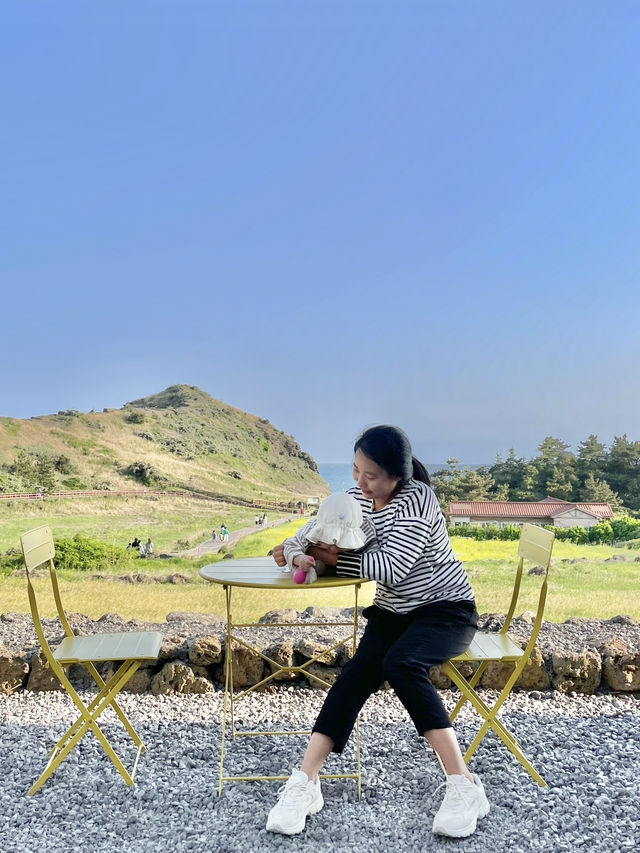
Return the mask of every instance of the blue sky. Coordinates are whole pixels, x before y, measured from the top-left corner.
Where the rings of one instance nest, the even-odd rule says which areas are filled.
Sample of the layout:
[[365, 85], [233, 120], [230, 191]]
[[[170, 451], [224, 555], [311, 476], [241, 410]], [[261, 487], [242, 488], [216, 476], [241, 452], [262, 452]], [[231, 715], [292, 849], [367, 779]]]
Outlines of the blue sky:
[[388, 421], [406, 428], [418, 455], [431, 464], [453, 455], [469, 463], [489, 461], [510, 446], [528, 457], [549, 433], [574, 445], [593, 431], [605, 442], [622, 433], [640, 439], [639, 351], [640, 67], [637, 57], [640, 6], [634, 2], [455, 2], [369, 2], [94, 0], [90, 2], [0, 2], [0, 78], [2, 82], [1, 334], [0, 415], [23, 417], [69, 408], [113, 407], [179, 382], [198, 385], [218, 399], [268, 418], [321, 461], [349, 461], [352, 440], [364, 425]]

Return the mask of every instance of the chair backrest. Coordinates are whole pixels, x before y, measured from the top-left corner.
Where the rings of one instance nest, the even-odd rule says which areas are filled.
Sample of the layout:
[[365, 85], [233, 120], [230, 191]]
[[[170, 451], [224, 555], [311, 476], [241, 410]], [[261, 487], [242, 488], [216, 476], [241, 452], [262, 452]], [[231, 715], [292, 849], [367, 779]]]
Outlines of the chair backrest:
[[534, 641], [540, 628], [546, 602], [548, 573], [555, 534], [539, 526], [531, 524], [523, 524], [518, 546], [519, 561], [510, 605], [500, 633], [506, 634], [515, 611], [519, 596], [524, 563], [525, 559], [532, 561], [544, 569], [534, 624], [531, 635]]
[[51, 530], [48, 524], [23, 533], [20, 538], [27, 576], [29, 571], [37, 568], [43, 564], [52, 561], [55, 554], [55, 550]]
[[68, 622], [61, 600], [56, 572], [53, 560], [55, 553], [55, 549], [51, 529], [47, 524], [20, 535], [20, 539], [28, 583], [28, 593], [32, 617], [37, 636], [47, 660], [50, 665], [59, 677], [61, 669], [54, 658], [43, 631], [35, 593], [31, 580], [30, 572], [46, 564], [49, 571], [56, 608], [60, 621], [67, 636], [73, 636], [73, 632]]
[[522, 528], [518, 549], [518, 554], [522, 557], [534, 562], [548, 571], [555, 535], [553, 532], [539, 526], [531, 524], [524, 524]]

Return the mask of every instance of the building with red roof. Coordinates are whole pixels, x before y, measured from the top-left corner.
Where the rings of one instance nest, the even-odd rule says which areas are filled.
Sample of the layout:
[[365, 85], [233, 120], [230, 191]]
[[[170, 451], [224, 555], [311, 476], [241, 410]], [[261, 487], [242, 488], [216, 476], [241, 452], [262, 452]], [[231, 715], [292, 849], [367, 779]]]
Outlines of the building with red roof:
[[548, 496], [542, 500], [533, 502], [503, 501], [473, 501], [451, 500], [449, 504], [450, 523], [454, 526], [464, 524], [494, 524], [501, 528], [507, 524], [515, 524], [530, 523], [567, 528], [579, 525], [587, 529], [599, 522], [613, 517], [613, 511], [607, 502], [583, 502], [575, 503]]

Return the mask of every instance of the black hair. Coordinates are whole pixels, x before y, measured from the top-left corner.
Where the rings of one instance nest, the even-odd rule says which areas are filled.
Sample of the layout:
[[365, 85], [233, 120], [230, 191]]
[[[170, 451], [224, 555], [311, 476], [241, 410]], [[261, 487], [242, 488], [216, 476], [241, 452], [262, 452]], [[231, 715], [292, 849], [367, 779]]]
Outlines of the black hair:
[[412, 478], [430, 485], [430, 478], [424, 465], [413, 455], [409, 440], [405, 433], [396, 426], [380, 425], [365, 429], [354, 444], [354, 453], [359, 449], [391, 477], [399, 478], [403, 484]]

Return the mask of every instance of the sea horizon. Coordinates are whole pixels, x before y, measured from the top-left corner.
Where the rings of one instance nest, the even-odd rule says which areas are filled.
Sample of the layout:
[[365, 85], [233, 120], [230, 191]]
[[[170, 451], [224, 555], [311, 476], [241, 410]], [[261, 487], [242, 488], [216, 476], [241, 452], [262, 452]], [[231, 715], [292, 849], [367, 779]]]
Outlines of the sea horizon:
[[[318, 462], [318, 471], [320, 475], [329, 485], [332, 492], [342, 492], [354, 485], [352, 474], [352, 462], [340, 463], [334, 463]], [[446, 463], [440, 463], [438, 464], [427, 464], [425, 466], [430, 474], [437, 470], [448, 467]], [[475, 468], [480, 467], [477, 465], [469, 465], [468, 467]], [[465, 464], [460, 467], [467, 467]]]

